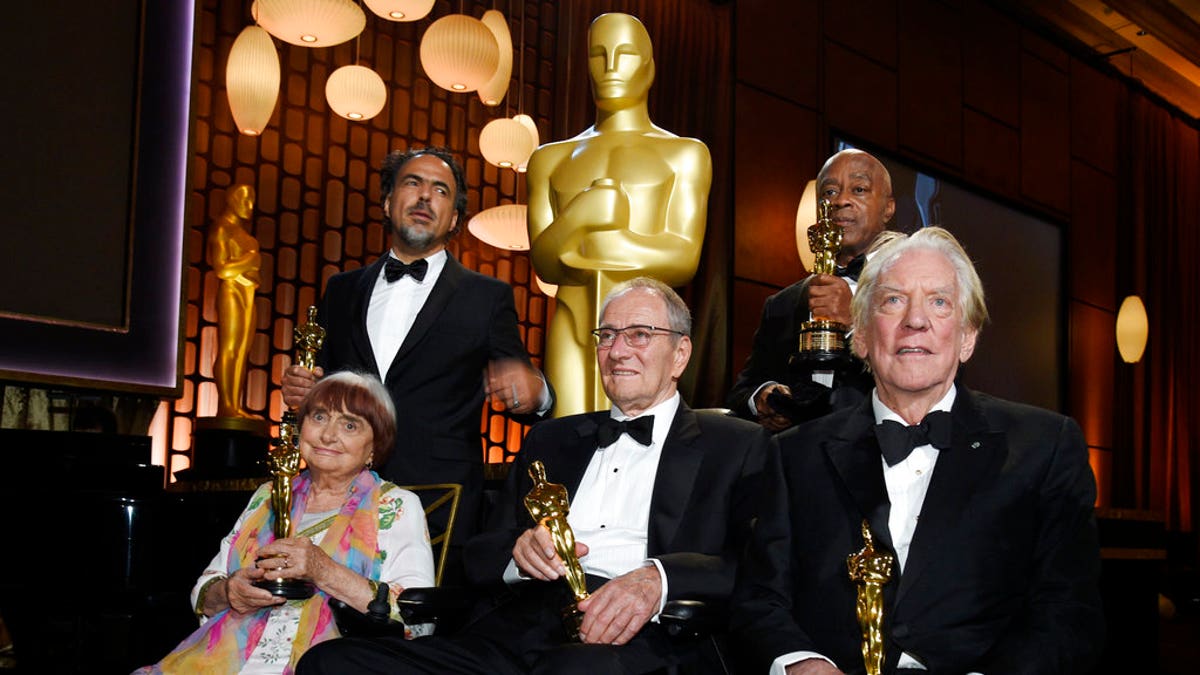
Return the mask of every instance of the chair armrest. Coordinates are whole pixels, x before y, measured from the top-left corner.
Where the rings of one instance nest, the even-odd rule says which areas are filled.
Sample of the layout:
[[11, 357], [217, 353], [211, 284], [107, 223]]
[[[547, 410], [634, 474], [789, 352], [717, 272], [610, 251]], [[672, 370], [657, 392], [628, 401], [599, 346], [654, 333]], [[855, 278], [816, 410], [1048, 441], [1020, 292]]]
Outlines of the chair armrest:
[[658, 618], [670, 636], [688, 638], [706, 637], [714, 633], [724, 632], [727, 628], [728, 610], [728, 602], [719, 600], [674, 600], [666, 603]]
[[450, 616], [460, 615], [469, 607], [470, 595], [465, 587], [411, 587], [403, 590], [398, 597], [397, 606], [401, 615], [406, 623], [411, 624], [428, 623]]

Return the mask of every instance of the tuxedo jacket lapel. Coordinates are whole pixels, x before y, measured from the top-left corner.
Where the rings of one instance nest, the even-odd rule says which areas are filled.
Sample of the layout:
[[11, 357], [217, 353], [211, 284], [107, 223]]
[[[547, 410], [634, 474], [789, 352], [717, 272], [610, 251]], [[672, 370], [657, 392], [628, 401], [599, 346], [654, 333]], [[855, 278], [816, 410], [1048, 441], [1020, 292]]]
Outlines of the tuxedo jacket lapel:
[[930, 484], [920, 510], [920, 518], [916, 527], [897, 594], [897, 603], [915, 585], [931, 561], [936, 559], [942, 550], [943, 537], [953, 530], [979, 485], [994, 476], [1002, 466], [1006, 453], [1005, 437], [1003, 433], [989, 430], [969, 391], [959, 386], [953, 410], [953, 432], [951, 448], [939, 453]]
[[378, 368], [376, 359], [373, 352], [367, 327], [367, 314], [371, 296], [376, 282], [388, 256], [386, 253], [366, 268], [356, 281], [354, 292], [349, 300], [353, 305], [349, 309], [354, 322], [351, 332], [352, 347], [358, 352], [361, 363], [370, 364], [371, 370], [382, 380], [385, 374], [376, 372]]
[[652, 556], [668, 549], [680, 525], [695, 485], [695, 479], [703, 459], [703, 454], [693, 446], [701, 434], [695, 413], [681, 400], [676, 414], [666, 438], [660, 458], [651, 500], [647, 545], [647, 553]]
[[849, 492], [863, 517], [868, 520], [877, 548], [894, 551], [888, 523], [890, 506], [883, 474], [882, 455], [873, 429], [874, 421], [871, 398], [867, 397], [857, 408], [839, 435], [824, 444], [824, 451], [832, 464], [845, 489]]
[[418, 313], [411, 328], [397, 352], [388, 372], [390, 380], [396, 367], [421, 341], [430, 328], [450, 303], [464, 276], [464, 268], [447, 252], [446, 262], [436, 282], [424, 304]]

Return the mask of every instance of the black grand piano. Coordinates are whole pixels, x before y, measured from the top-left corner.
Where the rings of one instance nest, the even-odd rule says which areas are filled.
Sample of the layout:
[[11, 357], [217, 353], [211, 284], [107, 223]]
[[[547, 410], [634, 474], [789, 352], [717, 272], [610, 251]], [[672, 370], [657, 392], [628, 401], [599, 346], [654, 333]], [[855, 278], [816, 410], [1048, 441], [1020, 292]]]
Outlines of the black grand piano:
[[156, 662], [198, 625], [188, 602], [189, 590], [246, 503], [253, 480], [233, 484], [235, 488], [198, 491], [164, 491], [164, 467], [150, 465], [150, 437], [110, 434], [2, 429], [0, 433], [0, 508], [6, 519], [0, 555], [0, 611], [12, 637], [18, 673], [129, 673], [134, 668]]

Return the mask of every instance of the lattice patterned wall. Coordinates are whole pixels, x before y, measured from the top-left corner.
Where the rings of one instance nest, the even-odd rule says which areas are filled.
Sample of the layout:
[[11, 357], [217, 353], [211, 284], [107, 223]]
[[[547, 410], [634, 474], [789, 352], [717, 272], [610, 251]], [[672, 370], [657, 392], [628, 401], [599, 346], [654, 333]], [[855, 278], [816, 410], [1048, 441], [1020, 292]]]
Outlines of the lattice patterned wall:
[[[517, 114], [518, 99], [538, 123], [543, 141], [548, 139], [553, 98], [556, 14], [554, 2], [438, 2], [430, 16], [413, 23], [388, 22], [368, 12], [367, 28], [357, 42], [360, 64], [375, 68], [389, 87], [388, 103], [378, 117], [365, 122], [350, 122], [334, 114], [323, 99], [327, 74], [355, 60], [356, 41], [324, 50], [303, 48], [276, 41], [282, 66], [281, 93], [272, 121], [259, 138], [245, 136], [235, 131], [224, 88], [224, 69], [230, 46], [249, 19], [249, 3], [238, 0], [202, 0], [195, 57], [193, 157], [186, 287], [187, 306], [183, 396], [173, 404], [164, 404], [154, 425], [172, 471], [188, 467], [194, 419], [216, 412], [216, 388], [211, 373], [216, 349], [216, 277], [204, 261], [207, 225], [223, 211], [227, 187], [248, 182], [257, 192], [252, 232], [262, 246], [261, 285], [256, 294], [256, 331], [249, 358], [247, 408], [278, 422], [281, 407], [278, 384], [282, 369], [291, 361], [293, 325], [320, 296], [325, 281], [335, 273], [367, 265], [388, 249], [388, 238], [382, 223], [377, 167], [389, 150], [414, 146], [447, 145], [465, 165], [470, 215], [500, 203], [525, 202], [523, 176], [487, 164], [479, 154], [478, 133], [494, 117]], [[518, 97], [519, 50], [514, 57], [513, 83], [506, 101], [497, 108], [483, 107], [476, 94], [454, 94], [438, 88], [425, 77], [418, 56], [420, 36], [433, 20], [458, 11], [477, 17], [494, 8], [506, 13], [515, 45], [520, 45], [522, 8], [525, 16], [524, 97]], [[465, 231], [452, 242], [450, 250], [467, 267], [509, 282], [513, 286], [521, 333], [536, 364], [540, 366], [544, 331], [553, 302], [536, 288], [527, 254], [502, 251], [480, 242]], [[487, 462], [502, 462], [518, 449], [525, 429], [490, 409], [481, 424], [481, 449]]]

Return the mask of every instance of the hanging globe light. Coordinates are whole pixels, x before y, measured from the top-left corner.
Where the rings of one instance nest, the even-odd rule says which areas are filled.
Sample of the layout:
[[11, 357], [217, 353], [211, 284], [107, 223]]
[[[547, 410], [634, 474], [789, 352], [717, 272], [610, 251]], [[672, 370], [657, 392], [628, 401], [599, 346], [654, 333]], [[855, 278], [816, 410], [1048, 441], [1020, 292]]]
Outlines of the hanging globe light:
[[468, 229], [475, 237], [492, 246], [507, 250], [528, 250], [530, 246], [527, 222], [527, 205], [510, 204], [493, 207], [480, 212], [469, 220]]
[[479, 140], [480, 151], [486, 161], [496, 166], [504, 168], [514, 168], [527, 162], [535, 147], [527, 128], [515, 119], [509, 118], [498, 118], [490, 122], [481, 130]]
[[492, 31], [479, 20], [460, 14], [444, 16], [429, 26], [421, 40], [419, 53], [422, 66], [430, 79], [438, 86], [454, 92], [464, 92], [475, 91], [488, 82], [496, 70], [499, 57], [499, 47]]
[[280, 87], [280, 64], [274, 43], [267, 31], [258, 26], [246, 26], [231, 47], [226, 70], [226, 91], [234, 121], [241, 133], [253, 136], [259, 135], [268, 123], [275, 107]]
[[811, 271], [815, 263], [815, 253], [809, 248], [808, 239], [808, 227], [817, 222], [817, 209], [816, 180], [809, 180], [804, 190], [798, 207], [796, 219], [796, 240], [798, 253], [805, 270]]
[[436, 0], [364, 0], [367, 6], [375, 15], [388, 20], [402, 22], [409, 22], [418, 20], [425, 17], [431, 10]]
[[378, 114], [386, 103], [387, 95], [386, 87], [380, 76], [369, 68], [357, 65], [349, 65], [336, 69], [328, 78], [325, 89], [327, 101], [332, 109], [339, 115], [348, 119], [359, 121], [372, 118]]
[[541, 292], [549, 297], [555, 297], [558, 286], [544, 281], [540, 277], [535, 274], [535, 282], [537, 286], [541, 291]]
[[366, 19], [363, 10], [352, 0], [255, 0], [251, 8], [252, 14], [260, 25], [274, 36], [291, 44], [307, 47], [327, 47], [345, 42], [360, 34], [364, 28]]
[[[534, 151], [540, 146], [540, 139], [538, 129], [532, 117], [525, 114], [519, 114], [512, 118], [526, 128], [530, 134]], [[524, 162], [518, 163], [515, 167], [516, 171], [524, 174], [527, 170], [528, 157]]]
[[480, 20], [491, 32], [498, 45], [498, 63], [495, 71], [492, 76], [478, 91], [478, 95], [483, 104], [489, 106], [496, 106], [500, 104], [508, 90], [512, 71], [513, 49], [512, 40], [507, 21], [502, 13], [496, 10], [487, 10]]

